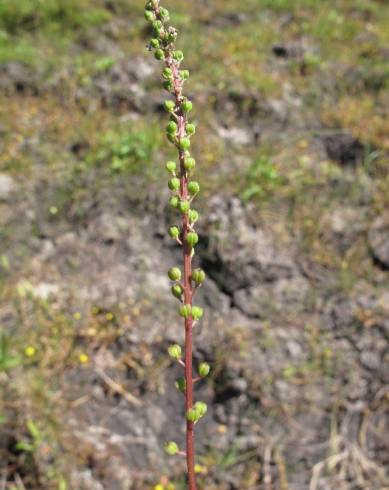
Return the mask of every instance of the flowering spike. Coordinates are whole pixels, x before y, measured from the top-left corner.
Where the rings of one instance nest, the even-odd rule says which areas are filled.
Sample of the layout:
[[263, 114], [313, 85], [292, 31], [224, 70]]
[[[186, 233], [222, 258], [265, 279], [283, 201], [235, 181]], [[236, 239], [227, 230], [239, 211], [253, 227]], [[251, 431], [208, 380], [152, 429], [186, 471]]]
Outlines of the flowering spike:
[[[198, 242], [199, 238], [194, 228], [199, 216], [198, 212], [190, 208], [190, 203], [200, 190], [198, 182], [188, 181], [197, 163], [190, 153], [192, 137], [196, 132], [196, 127], [188, 118], [193, 109], [193, 103], [183, 93], [184, 82], [189, 79], [189, 71], [180, 67], [184, 57], [183, 51], [176, 48], [177, 30], [168, 24], [170, 14], [161, 4], [161, 0], [148, 0], [146, 4], [145, 18], [151, 23], [153, 34], [150, 44], [156, 59], [164, 63], [162, 70], [162, 85], [171, 95], [173, 99], [164, 101], [164, 108], [171, 116], [166, 128], [166, 135], [169, 141], [174, 144], [178, 151], [178, 165], [173, 161], [167, 162], [166, 169], [171, 175], [168, 186], [173, 193], [169, 200], [170, 206], [181, 213], [181, 226], [171, 226], [168, 234], [182, 246], [183, 258], [183, 272], [177, 267], [170, 268], [168, 275], [173, 282], [171, 293], [182, 302], [179, 313], [185, 320], [185, 360], [180, 360], [181, 351], [179, 346], [174, 345], [169, 348], [169, 354], [185, 368], [185, 377], [176, 380], [176, 386], [185, 396], [185, 406], [187, 422], [186, 429], [187, 453], [179, 450], [176, 443], [170, 441], [165, 448], [169, 454], [186, 454], [188, 479], [188, 490], [196, 490], [196, 479], [194, 459], [194, 425], [207, 411], [206, 405], [202, 402], [193, 403], [193, 387], [197, 379], [193, 379], [193, 324], [203, 316], [202, 308], [192, 305], [195, 288], [204, 281], [205, 275], [199, 268], [192, 272], [192, 262], [194, 254], [194, 247]], [[200, 377], [205, 375], [207, 369], [203, 362], [199, 367]]]

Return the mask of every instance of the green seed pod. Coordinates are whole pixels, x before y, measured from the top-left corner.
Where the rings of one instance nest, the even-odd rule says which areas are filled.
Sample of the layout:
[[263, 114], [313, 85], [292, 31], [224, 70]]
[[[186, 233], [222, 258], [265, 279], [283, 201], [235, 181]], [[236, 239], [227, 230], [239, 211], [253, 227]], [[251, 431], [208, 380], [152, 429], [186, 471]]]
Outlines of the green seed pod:
[[165, 450], [169, 455], [173, 456], [178, 454], [179, 450], [179, 448], [177, 444], [173, 441], [170, 441], [165, 444]]
[[165, 55], [163, 50], [161, 49], [157, 49], [154, 54], [155, 58], [160, 61], [165, 59]]
[[181, 357], [182, 351], [181, 347], [177, 344], [172, 344], [174, 345], [169, 346], [168, 351], [169, 356], [174, 360], [179, 360]]
[[178, 205], [179, 211], [184, 214], [188, 212], [190, 208], [190, 206], [189, 202], [185, 200], [181, 200]]
[[194, 181], [193, 181], [188, 184], [188, 190], [191, 195], [195, 195], [196, 194], [200, 191], [200, 186], [198, 182]]
[[150, 10], [145, 10], [145, 11], [144, 15], [146, 20], [149, 22], [153, 22], [155, 21], [155, 17], [154, 13]]
[[153, 29], [157, 30], [161, 30], [159, 29], [163, 28], [163, 23], [159, 20], [155, 20], [157, 21], [154, 21], [152, 25]]
[[179, 146], [181, 150], [188, 150], [190, 148], [191, 144], [190, 139], [185, 137], [179, 140]]
[[168, 161], [166, 164], [166, 169], [172, 174], [174, 174], [176, 170], [177, 166], [176, 162], [172, 161]]
[[153, 38], [152, 40], [151, 38], [150, 44], [152, 47], [156, 49], [160, 47], [160, 43], [158, 39], [157, 38]]
[[186, 237], [186, 241], [188, 245], [192, 248], [198, 243], [199, 239], [198, 234], [194, 232], [189, 232]]
[[173, 75], [173, 73], [171, 69], [167, 67], [165, 67], [162, 73], [163, 78], [167, 79], [171, 79]]
[[191, 422], [196, 422], [199, 418], [198, 413], [194, 408], [187, 410], [186, 416], [187, 420]]
[[148, 0], [146, 3], [145, 8], [147, 10], [153, 10], [153, 4], [152, 0]]
[[194, 223], [198, 220], [199, 216], [199, 213], [195, 210], [190, 209], [188, 213], [188, 216], [190, 223]]
[[199, 420], [201, 418], [207, 413], [207, 407], [206, 403], [202, 402], [203, 401], [199, 401], [195, 403], [194, 408], [195, 411]]
[[184, 55], [182, 51], [178, 50], [173, 52], [173, 59], [176, 61], [180, 62], [184, 59]]
[[173, 267], [169, 269], [168, 274], [169, 278], [173, 281], [178, 281], [181, 279], [182, 273], [181, 275], [181, 270], [177, 267]]
[[179, 284], [174, 284], [171, 289], [171, 291], [174, 297], [181, 300], [183, 293], [184, 292], [182, 286]]
[[174, 134], [169, 134], [167, 133], [166, 135], [168, 140], [172, 143], [176, 144], [177, 142], [177, 136]]
[[178, 208], [179, 204], [180, 204], [180, 200], [179, 200], [178, 196], [172, 196], [169, 201], [170, 206], [175, 209]]
[[171, 92], [172, 92], [173, 88], [173, 84], [171, 80], [165, 80], [162, 84], [166, 91]]
[[175, 381], [175, 386], [177, 389], [179, 391], [183, 393], [185, 392], [186, 388], [186, 382], [185, 378], [181, 377]]
[[186, 133], [191, 136], [195, 134], [196, 130], [196, 128], [194, 124], [187, 123], [185, 127]]
[[191, 101], [187, 99], [185, 99], [182, 103], [182, 110], [187, 113], [193, 110], [193, 105]]
[[202, 284], [205, 280], [206, 276], [204, 271], [203, 270], [198, 268], [199, 269], [195, 269], [192, 273], [192, 278], [195, 283], [199, 285], [200, 284]]
[[198, 370], [200, 377], [204, 378], [207, 377], [210, 371], [210, 366], [208, 363], [204, 362], [203, 362], [199, 364]]
[[159, 18], [165, 22], [168, 22], [170, 17], [169, 12], [166, 8], [160, 7], [159, 12]]
[[174, 112], [175, 107], [175, 103], [173, 101], [169, 100], [166, 100], [164, 104], [165, 110], [170, 113]]
[[179, 315], [186, 319], [189, 318], [189, 317], [191, 313], [191, 305], [187, 304], [188, 305], [183, 305], [179, 310]]
[[180, 230], [177, 226], [173, 226], [169, 228], [169, 236], [174, 239], [175, 239], [179, 238], [180, 234]]
[[178, 178], [174, 177], [168, 181], [168, 186], [171, 191], [178, 191], [180, 187], [180, 181]]
[[178, 130], [178, 126], [177, 125], [174, 121], [170, 121], [167, 126], [166, 129], [167, 133], [172, 134], [176, 134], [177, 130]]
[[197, 306], [193, 306], [192, 309], [192, 316], [193, 320], [197, 321], [201, 319], [203, 315], [203, 310], [202, 308]]
[[189, 158], [185, 158], [184, 165], [185, 169], [188, 171], [190, 171], [194, 169], [195, 168], [196, 162], [194, 158], [190, 157]]
[[190, 70], [181, 70], [179, 73], [182, 80], [186, 80], [188, 79], [190, 74], [189, 71]]

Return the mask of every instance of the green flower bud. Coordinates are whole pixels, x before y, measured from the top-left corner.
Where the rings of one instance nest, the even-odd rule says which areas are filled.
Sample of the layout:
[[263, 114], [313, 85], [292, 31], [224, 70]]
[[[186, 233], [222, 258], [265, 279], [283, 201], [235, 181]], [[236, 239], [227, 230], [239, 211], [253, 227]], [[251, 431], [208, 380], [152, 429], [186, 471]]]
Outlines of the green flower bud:
[[203, 378], [207, 377], [210, 371], [210, 366], [208, 363], [204, 362], [201, 362], [198, 368], [199, 375]]
[[177, 226], [173, 226], [169, 228], [169, 234], [171, 238], [175, 239], [179, 238], [180, 234], [180, 230]]
[[169, 269], [168, 274], [170, 280], [175, 281], [179, 281], [181, 278], [181, 270], [177, 267], [173, 267]]
[[173, 88], [173, 84], [171, 80], [165, 80], [162, 84], [166, 91], [167, 90], [168, 92], [172, 92]]
[[180, 186], [180, 181], [178, 178], [174, 177], [168, 181], [168, 186], [171, 191], [175, 191], [179, 190]]
[[188, 190], [191, 195], [193, 195], [197, 194], [200, 190], [200, 186], [197, 181], [193, 181], [188, 184]]
[[148, 0], [146, 3], [145, 8], [147, 10], [153, 10], [153, 5], [152, 0]]
[[188, 201], [182, 200], [181, 200], [178, 205], [179, 211], [184, 214], [188, 212], [190, 208], [190, 205]]
[[188, 79], [190, 74], [189, 75], [189, 70], [181, 70], [179, 73], [182, 80], [186, 80]]
[[188, 319], [191, 313], [191, 305], [187, 304], [188, 305], [183, 305], [179, 310], [179, 314], [184, 318]]
[[196, 128], [194, 124], [187, 123], [185, 127], [186, 133], [191, 136], [195, 134], [196, 130]]
[[173, 208], [177, 208], [179, 206], [180, 202], [178, 196], [172, 196], [169, 201], [170, 206]]
[[188, 150], [190, 148], [191, 144], [190, 139], [185, 137], [179, 140], [179, 146], [181, 150]]
[[179, 391], [184, 393], [186, 389], [186, 382], [185, 378], [181, 377], [175, 381], [175, 386], [177, 389]]
[[202, 308], [197, 306], [193, 306], [192, 309], [192, 316], [193, 320], [197, 321], [201, 319], [203, 315], [203, 310]]
[[172, 134], [176, 134], [178, 128], [177, 124], [173, 121], [170, 121], [167, 126], [166, 129], [167, 133]]
[[164, 60], [165, 56], [164, 51], [161, 49], [157, 49], [154, 54], [154, 55], [156, 59], [162, 61], [160, 60]]
[[184, 59], [184, 55], [182, 51], [178, 50], [173, 52], [173, 59], [179, 62], [180, 62]]
[[184, 112], [188, 112], [192, 111], [193, 107], [193, 105], [191, 101], [187, 99], [185, 99], [182, 103], [182, 109]]
[[206, 414], [207, 410], [207, 407], [206, 403], [202, 402], [203, 401], [199, 401], [195, 403], [194, 408], [195, 411], [199, 420], [201, 418]]
[[177, 136], [175, 134], [171, 134], [167, 133], [166, 135], [168, 140], [172, 143], [176, 144], [177, 142]]
[[194, 223], [198, 220], [199, 216], [199, 213], [195, 210], [191, 210], [193, 209], [189, 210], [188, 215], [190, 223]]
[[192, 273], [192, 277], [193, 281], [197, 284], [201, 284], [205, 281], [205, 277], [206, 277], [205, 273], [203, 270], [198, 268], [199, 269], [195, 269]]
[[155, 49], [160, 47], [160, 43], [158, 39], [157, 38], [152, 38], [154, 39], [151, 39], [150, 44], [154, 49], [155, 47]]
[[164, 104], [165, 110], [170, 113], [174, 112], [175, 107], [175, 103], [173, 101], [169, 100], [166, 100]]
[[173, 73], [171, 69], [167, 67], [165, 67], [162, 73], [163, 78], [167, 79], [171, 79], [173, 75]]
[[179, 284], [174, 284], [171, 289], [171, 291], [174, 297], [178, 298], [176, 299], [181, 299], [182, 296], [184, 291], [183, 290], [182, 286]]
[[187, 420], [191, 422], [195, 422], [199, 419], [197, 411], [193, 408], [187, 411], [186, 416]]
[[169, 21], [170, 15], [169, 17], [169, 12], [166, 8], [160, 7], [159, 11], [159, 15], [160, 19], [161, 19], [165, 22]]
[[173, 441], [170, 441], [165, 444], [165, 449], [168, 454], [172, 456], [177, 455], [179, 451], [178, 445]]
[[186, 241], [188, 245], [192, 248], [198, 243], [199, 239], [198, 234], [194, 232], [189, 232], [186, 237]]
[[184, 165], [185, 169], [188, 171], [190, 171], [194, 169], [195, 168], [196, 162], [194, 158], [190, 157], [189, 158], [185, 158]]
[[159, 29], [163, 28], [163, 23], [159, 20], [155, 20], [157, 21], [154, 21], [152, 25], [153, 29], [157, 30], [161, 30]]
[[149, 22], [153, 22], [155, 21], [155, 17], [154, 13], [150, 10], [145, 10], [145, 11], [144, 15], [146, 20]]
[[168, 171], [169, 172], [173, 174], [175, 173], [177, 166], [176, 162], [172, 161], [168, 161], [166, 164], [166, 168]]
[[179, 360], [181, 357], [182, 351], [181, 347], [177, 344], [172, 344], [174, 345], [169, 346], [168, 351], [169, 356], [174, 360]]

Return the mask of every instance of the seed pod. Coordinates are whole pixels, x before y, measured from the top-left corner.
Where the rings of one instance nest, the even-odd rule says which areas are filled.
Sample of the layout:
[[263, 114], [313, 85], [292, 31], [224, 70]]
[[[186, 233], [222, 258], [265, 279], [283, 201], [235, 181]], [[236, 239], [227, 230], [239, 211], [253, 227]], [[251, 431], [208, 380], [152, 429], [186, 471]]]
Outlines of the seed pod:
[[164, 60], [165, 56], [164, 51], [160, 49], [157, 49], [154, 54], [155, 58], [160, 61]]
[[189, 71], [190, 70], [181, 70], [179, 73], [182, 80], [186, 80], [188, 79], [190, 74]]
[[175, 281], [179, 281], [181, 278], [181, 270], [177, 267], [173, 267], [169, 269], [168, 274], [170, 280]]
[[199, 213], [195, 210], [190, 209], [188, 213], [188, 216], [190, 223], [194, 223], [198, 220], [199, 216]]
[[[180, 230], [177, 226], [173, 226], [169, 228], [169, 236], [174, 239], [175, 239], [179, 238], [180, 234]], [[193, 278], [193, 275], [192, 276]]]
[[209, 375], [210, 370], [210, 366], [208, 363], [204, 362], [201, 362], [198, 368], [199, 375], [203, 378], [204, 378]]
[[165, 449], [168, 454], [172, 456], [177, 455], [179, 451], [179, 448], [177, 444], [173, 441], [170, 441], [165, 444]]
[[165, 21], [163, 22], [168, 22], [170, 17], [169, 12], [166, 8], [160, 7], [159, 12], [159, 14], [158, 14], [161, 20]]
[[199, 419], [197, 411], [193, 408], [187, 411], [186, 416], [187, 420], [191, 422], [195, 422]]
[[175, 103], [173, 101], [169, 100], [166, 100], [164, 104], [165, 110], [170, 113], [174, 112], [175, 107]]
[[178, 284], [174, 284], [171, 289], [171, 291], [174, 297], [181, 300], [182, 296], [184, 292], [182, 286]]
[[177, 166], [176, 162], [172, 161], [168, 161], [166, 164], [166, 168], [170, 173], [174, 174], [176, 170]]
[[173, 87], [173, 82], [170, 80], [165, 80], [162, 84], [166, 91], [167, 90], [168, 92], [172, 92], [174, 85]]
[[192, 273], [192, 278], [195, 283], [199, 285], [200, 284], [202, 284], [205, 280], [205, 276], [206, 278], [205, 272], [201, 269], [195, 269]]
[[169, 346], [168, 351], [169, 356], [174, 360], [179, 360], [181, 357], [182, 351], [181, 347], [177, 344], [172, 344], [174, 345]]
[[188, 150], [190, 148], [191, 144], [190, 139], [185, 137], [179, 140], [179, 146], [181, 150]]
[[189, 318], [189, 317], [191, 313], [191, 305], [187, 304], [185, 305], [183, 305], [179, 310], [179, 315], [186, 319]]
[[178, 208], [179, 204], [180, 204], [180, 200], [179, 200], [178, 196], [172, 196], [169, 201], [170, 206], [175, 209]]
[[193, 195], [197, 194], [200, 190], [200, 186], [198, 182], [194, 181], [193, 181], [188, 184], [188, 189], [189, 193]]
[[194, 169], [196, 164], [196, 162], [194, 158], [190, 157], [186, 158], [185, 157], [184, 166], [187, 171], [190, 171]]
[[174, 177], [168, 181], [168, 186], [171, 191], [175, 191], [179, 190], [180, 186], [180, 181], [178, 178]]
[[184, 59], [184, 55], [182, 51], [178, 50], [173, 52], [173, 59], [176, 61], [180, 62]]
[[190, 207], [190, 206], [189, 202], [185, 200], [181, 200], [178, 205], [179, 211], [183, 214], [187, 213], [189, 211]]
[[182, 109], [184, 112], [188, 112], [192, 111], [193, 105], [191, 101], [187, 99], [185, 99], [182, 103]]
[[192, 309], [192, 316], [193, 320], [197, 321], [201, 319], [203, 315], [203, 310], [202, 308], [197, 306], [193, 306]]
[[173, 75], [173, 73], [171, 69], [167, 67], [165, 67], [162, 73], [163, 78], [167, 79], [171, 79]]
[[177, 124], [174, 121], [170, 121], [167, 126], [166, 129], [167, 133], [172, 134], [176, 134], [178, 128]]
[[160, 43], [158, 39], [157, 38], [153, 38], [152, 40], [151, 38], [150, 44], [152, 47], [156, 49], [160, 47]]
[[195, 134], [196, 130], [196, 128], [194, 124], [187, 123], [185, 127], [186, 133], [191, 136]]
[[177, 389], [179, 391], [184, 393], [186, 389], [186, 382], [185, 378], [181, 377], [175, 381], [175, 386]]
[[195, 403], [194, 408], [195, 411], [199, 420], [201, 418], [206, 414], [207, 410], [207, 407], [206, 403], [202, 402], [203, 401], [199, 401]]
[[192, 248], [198, 243], [199, 239], [198, 234], [195, 232], [189, 232], [186, 237], [186, 241], [188, 245]]
[[155, 17], [154, 13], [150, 10], [145, 10], [145, 11], [144, 15], [146, 20], [149, 22], [153, 22], [155, 21]]

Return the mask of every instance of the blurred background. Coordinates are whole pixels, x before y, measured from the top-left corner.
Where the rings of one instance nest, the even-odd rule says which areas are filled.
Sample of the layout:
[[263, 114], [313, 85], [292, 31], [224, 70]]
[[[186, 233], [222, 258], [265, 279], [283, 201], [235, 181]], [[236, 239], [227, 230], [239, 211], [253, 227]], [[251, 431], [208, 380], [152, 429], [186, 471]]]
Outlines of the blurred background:
[[[207, 312], [196, 336], [195, 361], [209, 361], [213, 368], [210, 379], [198, 385], [198, 397], [209, 404], [209, 413], [197, 430], [199, 488], [210, 490], [388, 490], [388, 468], [389, 194], [389, 8], [387, 0], [195, 0], [166, 0], [191, 77], [185, 91], [193, 101], [198, 130], [193, 144], [202, 191], [199, 198], [201, 243], [194, 261], [210, 276], [197, 299]], [[142, 0], [0, 0], [0, 489], [5, 490], [178, 490], [185, 489], [185, 461], [167, 457], [162, 446], [166, 440], [184, 440], [183, 399], [173, 386], [181, 371], [170, 363], [165, 350], [170, 343], [183, 341], [183, 329], [166, 275], [167, 268], [180, 263], [180, 251], [167, 237], [166, 228], [178, 218], [167, 209], [168, 193], [164, 162], [176, 156], [164, 137], [166, 118], [159, 74], [161, 67], [145, 49], [150, 35], [143, 17]]]

